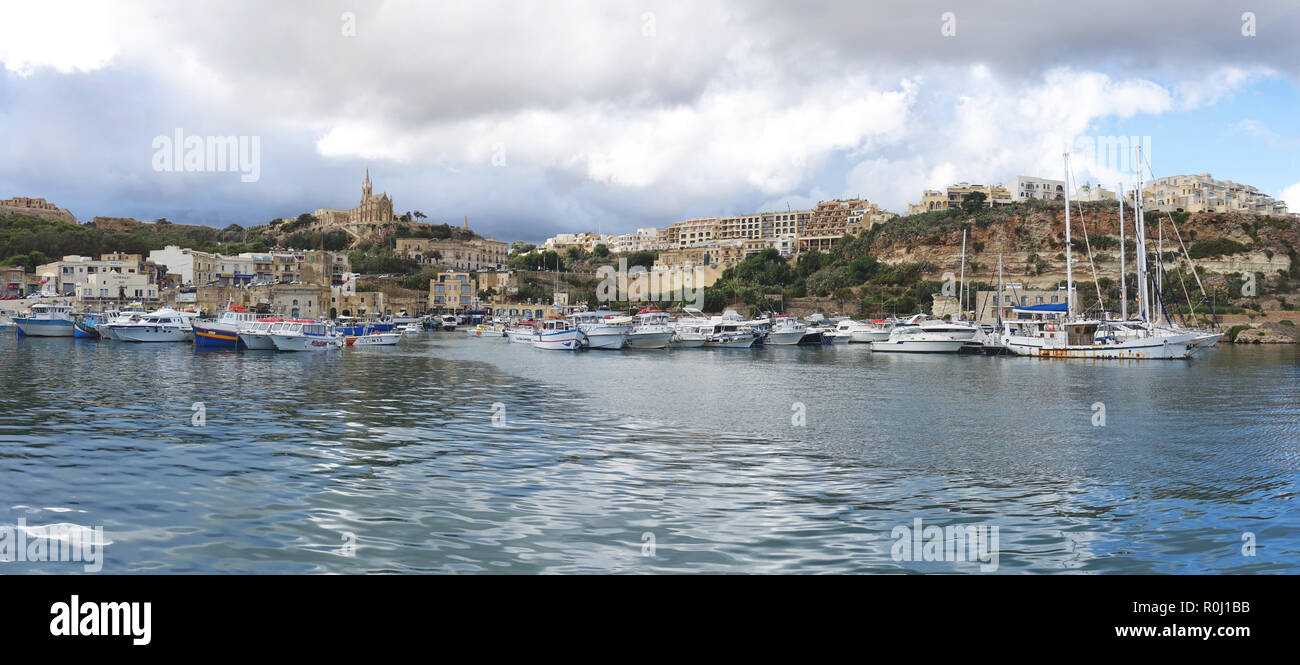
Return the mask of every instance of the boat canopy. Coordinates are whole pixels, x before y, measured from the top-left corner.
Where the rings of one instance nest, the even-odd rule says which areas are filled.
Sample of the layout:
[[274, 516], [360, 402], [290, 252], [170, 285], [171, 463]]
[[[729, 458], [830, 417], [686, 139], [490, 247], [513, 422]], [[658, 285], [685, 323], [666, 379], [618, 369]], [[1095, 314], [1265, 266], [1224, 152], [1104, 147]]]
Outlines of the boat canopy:
[[1055, 303], [1053, 304], [1045, 304], [1029, 306], [1018, 306], [1013, 309], [1013, 313], [1027, 313], [1031, 314], [1036, 313], [1063, 313], [1067, 311], [1067, 303]]

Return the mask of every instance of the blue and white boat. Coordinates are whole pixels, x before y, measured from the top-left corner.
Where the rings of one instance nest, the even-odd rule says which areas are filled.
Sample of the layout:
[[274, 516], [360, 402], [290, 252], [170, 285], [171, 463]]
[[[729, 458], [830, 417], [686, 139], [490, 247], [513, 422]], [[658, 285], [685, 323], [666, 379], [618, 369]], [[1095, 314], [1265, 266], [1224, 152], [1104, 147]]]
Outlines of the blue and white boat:
[[566, 320], [557, 318], [546, 318], [533, 334], [532, 343], [535, 348], [554, 350], [577, 350], [586, 346], [587, 338], [585, 333]]
[[24, 316], [14, 317], [14, 323], [20, 334], [35, 337], [74, 337], [74, 317], [72, 313], [72, 307], [65, 305], [39, 304], [33, 306], [30, 313]]
[[342, 348], [345, 343], [344, 337], [336, 332], [331, 325], [321, 322], [309, 320], [289, 320], [283, 328], [269, 335], [277, 351], [320, 351], [335, 348]]

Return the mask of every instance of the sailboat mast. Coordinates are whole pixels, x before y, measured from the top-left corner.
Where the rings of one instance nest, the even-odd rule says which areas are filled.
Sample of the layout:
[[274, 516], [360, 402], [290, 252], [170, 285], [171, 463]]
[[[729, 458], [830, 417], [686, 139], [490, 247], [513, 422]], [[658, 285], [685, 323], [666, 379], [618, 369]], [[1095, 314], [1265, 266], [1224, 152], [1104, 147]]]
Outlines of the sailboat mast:
[[1128, 316], [1127, 309], [1126, 258], [1124, 218], [1124, 206], [1123, 202], [1124, 194], [1122, 183], [1120, 183], [1118, 189], [1119, 197], [1119, 215], [1120, 237], [1121, 259], [1121, 285], [1120, 289], [1121, 305], [1121, 320], [1127, 320]]
[[1146, 280], [1146, 259], [1144, 217], [1143, 187], [1141, 163], [1141, 149], [1140, 145], [1137, 149], [1137, 187], [1135, 193], [1135, 207], [1136, 211], [1135, 224], [1136, 255], [1137, 261], [1137, 281], [1139, 305], [1139, 317], [1145, 321], [1149, 321], [1149, 310], [1148, 292]]
[[1073, 294], [1072, 267], [1071, 227], [1070, 214], [1069, 181], [1069, 154], [1067, 151], [1064, 155], [1064, 174], [1065, 184], [1064, 188], [1065, 202], [1065, 218], [1066, 236], [1065, 241], [1067, 278], [1066, 282], [1067, 298], [1067, 320], [1073, 318], [1075, 307]]
[[959, 296], [959, 315], [965, 312], [965, 287], [964, 274], [966, 250], [967, 231], [963, 229], [962, 253], [961, 264], [961, 280]]
[[1001, 253], [999, 253], [998, 283], [997, 308], [997, 323], [999, 328], [1001, 328], [1002, 321], [1003, 297], [1003, 258]]

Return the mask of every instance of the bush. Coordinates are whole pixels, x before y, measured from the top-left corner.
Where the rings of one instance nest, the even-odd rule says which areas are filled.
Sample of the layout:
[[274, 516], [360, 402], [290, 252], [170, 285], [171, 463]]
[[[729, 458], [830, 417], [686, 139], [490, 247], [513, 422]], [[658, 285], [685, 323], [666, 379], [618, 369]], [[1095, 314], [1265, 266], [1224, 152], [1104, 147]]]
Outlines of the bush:
[[1236, 325], [1229, 328], [1225, 333], [1223, 339], [1230, 343], [1235, 342], [1235, 341], [1239, 333], [1243, 331], [1251, 328], [1251, 326], [1245, 325]]
[[1192, 259], [1197, 259], [1217, 257], [1245, 252], [1249, 249], [1247, 246], [1227, 238], [1219, 238], [1215, 240], [1195, 242], [1187, 252]]

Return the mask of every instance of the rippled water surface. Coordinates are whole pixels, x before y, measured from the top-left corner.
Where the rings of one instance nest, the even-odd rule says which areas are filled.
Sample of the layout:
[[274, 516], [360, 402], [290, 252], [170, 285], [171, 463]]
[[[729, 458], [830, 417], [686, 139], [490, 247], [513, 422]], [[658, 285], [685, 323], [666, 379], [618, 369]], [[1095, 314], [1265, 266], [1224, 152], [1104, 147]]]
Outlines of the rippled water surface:
[[[1191, 362], [1093, 362], [876, 354], [861, 346], [565, 353], [445, 332], [395, 347], [302, 354], [196, 351], [188, 344], [143, 345], [0, 336], [0, 525], [67, 523], [105, 527], [107, 572], [893, 572], [900, 571], [977, 572], [975, 564], [896, 561], [891, 554], [896, 526], [978, 524], [999, 527], [999, 572], [1300, 572], [1300, 516], [1295, 509], [1300, 450], [1300, 370], [1295, 347], [1219, 348]], [[0, 572], [80, 572], [81, 564], [6, 562]], [[1255, 556], [1242, 555], [1245, 533], [1253, 534]], [[203, 403], [204, 425], [192, 425], [195, 402]], [[1096, 403], [1104, 405], [1105, 426], [1094, 426]]]

